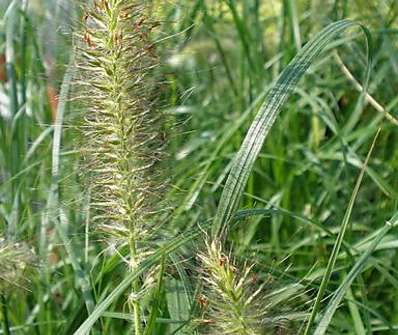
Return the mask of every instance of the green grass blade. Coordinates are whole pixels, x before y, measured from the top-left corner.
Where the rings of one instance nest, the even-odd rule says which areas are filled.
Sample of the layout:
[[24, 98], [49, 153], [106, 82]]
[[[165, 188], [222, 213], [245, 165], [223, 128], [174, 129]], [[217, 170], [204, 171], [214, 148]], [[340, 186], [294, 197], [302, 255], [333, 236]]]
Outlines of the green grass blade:
[[213, 149], [211, 154], [208, 158], [206, 163], [201, 172], [201, 173], [186, 193], [185, 199], [183, 200], [181, 205], [176, 209], [173, 220], [177, 220], [184, 211], [191, 209], [208, 178], [210, 174], [210, 170], [212, 165], [217, 160], [220, 155], [222, 151], [228, 143], [238, 131], [240, 128], [253, 112], [260, 104], [264, 98], [264, 94], [261, 94], [243, 113], [235, 123], [231, 126], [225, 129], [218, 141], [217, 146]]
[[353, 208], [365, 173], [366, 165], [367, 167], [377, 139], [380, 132], [380, 129], [379, 129], [373, 141], [363, 166], [358, 177], [348, 205], [343, 218], [339, 233], [333, 247], [333, 249], [328, 261], [325, 272], [320, 285], [312, 310], [305, 329], [304, 334], [305, 335], [309, 334], [312, 325], [319, 310], [320, 306], [322, 300], [328, 284], [332, 273], [335, 266], [338, 255], [342, 244], [344, 239], [345, 233], [349, 224]]
[[348, 302], [348, 306], [350, 311], [351, 317], [353, 321], [356, 334], [361, 335], [366, 335], [366, 331], [364, 323], [362, 320], [361, 315], [353, 294], [351, 288], [348, 288], [347, 292]]
[[[15, 0], [10, 3], [4, 16], [5, 26], [5, 56], [6, 62], [5, 67], [9, 84], [8, 91], [9, 100], [10, 122], [7, 126], [10, 127], [10, 132], [6, 138], [7, 144], [7, 160], [9, 165], [11, 176], [16, 175], [20, 169], [20, 162], [21, 148], [24, 144], [19, 132], [20, 127], [13, 127], [13, 122], [19, 125], [18, 118], [25, 111], [21, 108], [18, 96], [18, 78], [16, 70], [17, 56], [14, 40], [15, 36], [18, 36], [18, 23], [20, 16], [19, 12], [21, 4], [19, 0]], [[11, 184], [11, 192], [16, 195], [14, 201], [16, 210], [9, 221], [7, 232], [7, 237], [14, 240], [16, 237], [19, 219], [20, 198], [18, 188], [18, 181], [14, 180]]]
[[392, 228], [398, 224], [398, 211], [384, 226], [379, 232], [367, 249], [365, 253], [361, 256], [339, 287], [332, 297], [328, 304], [328, 306], [321, 319], [313, 335], [324, 335], [331, 321], [334, 314], [345, 295], [347, 291], [350, 287], [355, 278], [361, 273], [373, 251], [374, 251], [383, 238]]
[[69, 223], [65, 212], [60, 208], [59, 217], [59, 221], [57, 224], [57, 232], [61, 239], [69, 258], [74, 271], [75, 278], [78, 285], [81, 291], [83, 299], [85, 303], [88, 314], [94, 310], [95, 302], [90, 282], [89, 277], [82, 265], [76, 252], [79, 249], [75, 246], [73, 242], [68, 236], [68, 227]]
[[10, 109], [13, 116], [18, 112], [19, 106], [17, 87], [17, 80], [15, 68], [16, 58], [16, 54], [14, 46], [14, 36], [17, 35], [17, 21], [19, 18], [19, 14], [20, 0], [16, 0], [11, 2], [4, 16], [6, 20], [6, 27], [5, 31], [6, 35], [6, 44], [5, 48], [6, 58], [6, 67], [7, 75], [10, 81]]
[[69, 224], [65, 212], [61, 209], [59, 195], [60, 158], [63, 124], [64, 115], [74, 69], [72, 56], [62, 84], [54, 128], [52, 152], [52, 180], [48, 203], [49, 211], [54, 219], [57, 232], [63, 243], [75, 273], [76, 281], [81, 289], [83, 298], [88, 312], [92, 312], [95, 305], [94, 298], [91, 289], [90, 281], [88, 276], [81, 265], [71, 241], [68, 239], [68, 230], [67, 228]]
[[302, 47], [301, 37], [298, 14], [296, 1], [292, 0], [288, 0], [288, 5], [291, 23], [293, 32], [294, 40], [297, 50], [298, 50]]
[[2, 318], [3, 334], [8, 335], [10, 335], [10, 329], [8, 317], [7, 306], [7, 302], [5, 297], [2, 293], [0, 296], [1, 314]]
[[256, 72], [256, 66], [253, 60], [250, 50], [250, 40], [252, 39], [250, 36], [250, 32], [247, 30], [243, 20], [239, 17], [237, 6], [235, 0], [227, 0], [226, 2], [231, 11], [234, 23], [235, 23], [236, 28], [243, 47], [244, 52], [247, 58], [251, 71]]
[[112, 292], [96, 306], [94, 310], [84, 322], [76, 331], [73, 335], [86, 335], [95, 323], [103, 314], [107, 309], [131, 284], [131, 282], [138, 278], [148, 269], [161, 261], [161, 259], [177, 249], [189, 241], [199, 236], [203, 232], [199, 231], [195, 231], [182, 238], [178, 237], [171, 241], [145, 260], [139, 265], [134, 273], [128, 273], [126, 276]]
[[161, 262], [161, 266], [160, 268], [156, 290], [153, 295], [153, 300], [154, 302], [151, 307], [151, 311], [147, 325], [144, 331], [144, 335], [149, 335], [153, 334], [156, 323], [157, 315], [158, 315], [159, 303], [161, 297], [164, 281], [165, 262], [165, 258], [163, 258]]
[[338, 36], [347, 29], [359, 25], [366, 36], [368, 48], [368, 65], [366, 71], [365, 82], [364, 87], [367, 88], [367, 84], [369, 80], [371, 67], [372, 53], [370, 32], [364, 27], [356, 22], [348, 20], [342, 20], [331, 24], [324, 29], [319, 33], [305, 45], [284, 70], [279, 77], [275, 85], [268, 94], [267, 98], [261, 107], [250, 128], [235, 158], [223, 192], [221, 197], [213, 227], [213, 235], [218, 236], [223, 232], [236, 210], [248, 179], [265, 140], [283, 105], [290, 95], [300, 79], [313, 62], [316, 57]]

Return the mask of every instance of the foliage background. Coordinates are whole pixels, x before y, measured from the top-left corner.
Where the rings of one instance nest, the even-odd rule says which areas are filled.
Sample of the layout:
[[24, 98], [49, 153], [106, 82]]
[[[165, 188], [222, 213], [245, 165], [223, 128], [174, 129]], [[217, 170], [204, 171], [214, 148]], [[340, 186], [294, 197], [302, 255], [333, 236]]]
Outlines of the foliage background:
[[[305, 289], [300, 294], [300, 307], [282, 307], [278, 314], [309, 312], [358, 175], [377, 129], [382, 128], [370, 161], [328, 291], [333, 293], [353, 265], [357, 256], [369, 246], [369, 238], [397, 209], [397, 125], [383, 117], [383, 110], [397, 117], [398, 58], [397, 29], [398, 6], [395, 0], [349, 1], [314, 0], [242, 1], [200, 0], [154, 0], [147, 3], [163, 23], [155, 37], [162, 65], [159, 71], [159, 79], [162, 83], [163, 109], [170, 117], [170, 170], [173, 188], [167, 198], [174, 210], [165, 220], [163, 238], [187, 234], [214, 216], [232, 157], [237, 150], [255, 114], [250, 108], [275, 81], [278, 75], [306, 41], [330, 22], [343, 18], [358, 20], [370, 29], [374, 40], [375, 52], [369, 93], [376, 102], [361, 105], [359, 92], [338, 61], [338, 56], [356, 79], [361, 82], [366, 66], [366, 44], [356, 31], [338, 41], [337, 51], [328, 50], [313, 65], [283, 109], [267, 140], [248, 182], [241, 208], [264, 208], [270, 210], [267, 215], [246, 218], [231, 227], [229, 243], [238, 259], [255, 261], [260, 279], [266, 282], [270, 291], [301, 283]], [[106, 296], [124, 276], [125, 269], [112, 249], [92, 227], [87, 213], [88, 201], [80, 185], [79, 151], [76, 145], [74, 128], [79, 115], [70, 104], [58, 99], [62, 82], [68, 86], [67, 67], [71, 54], [72, 29], [81, 20], [77, 4], [65, 0], [5, 1], [0, 3], [0, 133], [1, 137], [0, 152], [0, 230], [15, 241], [25, 241], [34, 249], [39, 261], [29, 283], [9, 294], [9, 317], [16, 334], [70, 334], [86, 318], [80, 280], [82, 275], [92, 287], [96, 301]], [[392, 334], [396, 333], [398, 311], [397, 232], [393, 229], [381, 242], [367, 264], [366, 269], [353, 283], [329, 330], [329, 334]], [[186, 245], [171, 257], [160, 304], [164, 308], [156, 334], [180, 332], [172, 321], [188, 319], [196, 302], [196, 252], [202, 248], [200, 242]], [[123, 295], [101, 320], [102, 333], [109, 334], [128, 333], [128, 314], [123, 313]], [[52, 151], [60, 121], [63, 125], [61, 152]], [[54, 213], [54, 207], [62, 208], [61, 222]], [[282, 329], [288, 331], [290, 324], [285, 315]], [[60, 172], [54, 171], [54, 159], [60, 161]]]

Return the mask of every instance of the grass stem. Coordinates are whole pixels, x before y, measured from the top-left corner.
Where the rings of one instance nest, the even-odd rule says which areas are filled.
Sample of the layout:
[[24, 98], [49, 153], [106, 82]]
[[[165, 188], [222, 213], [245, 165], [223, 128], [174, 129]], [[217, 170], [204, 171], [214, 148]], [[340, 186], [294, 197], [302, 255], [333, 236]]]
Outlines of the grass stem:
[[[138, 283], [139, 278], [137, 278], [132, 281], [132, 295], [130, 301], [130, 307], [132, 310], [134, 317], [134, 323], [135, 335], [141, 335], [142, 331], [141, 322], [141, 316], [140, 305], [139, 301], [136, 296], [140, 288]], [[133, 226], [134, 225], [130, 224], [130, 236], [129, 240], [130, 254], [131, 259], [130, 262], [130, 268], [133, 273], [136, 268], [137, 251], [135, 235]]]
[[10, 335], [9, 321], [8, 318], [7, 305], [6, 298], [3, 293], [0, 296], [1, 302], [0, 300], [1, 306], [1, 313], [3, 324], [3, 334], [8, 335]]

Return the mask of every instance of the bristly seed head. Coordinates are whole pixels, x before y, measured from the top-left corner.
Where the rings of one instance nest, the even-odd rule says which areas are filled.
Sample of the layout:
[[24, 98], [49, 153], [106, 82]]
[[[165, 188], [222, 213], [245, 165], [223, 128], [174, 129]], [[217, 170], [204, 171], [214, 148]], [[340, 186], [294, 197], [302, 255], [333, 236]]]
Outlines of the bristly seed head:
[[[199, 254], [199, 260], [201, 264], [202, 278], [204, 285], [204, 294], [199, 297], [198, 302], [202, 315], [200, 321], [209, 334], [216, 334], [225, 335], [229, 334], [240, 335], [249, 335], [272, 334], [282, 324], [281, 320], [286, 320], [281, 314], [287, 310], [292, 310], [292, 302], [301, 295], [300, 285], [297, 284], [264, 292], [265, 285], [270, 285], [267, 280], [260, 280], [255, 274], [253, 265], [243, 264], [236, 264], [231, 256], [224, 254], [222, 242], [217, 240], [207, 241], [203, 252]], [[280, 308], [277, 313], [274, 308]]]
[[95, 211], [94, 220], [98, 221], [98, 226], [111, 234], [131, 243], [136, 244], [145, 239], [156, 220], [156, 216], [162, 209], [161, 203], [163, 191], [166, 184], [162, 165], [165, 155], [165, 135], [163, 114], [156, 109], [158, 90], [152, 73], [158, 64], [150, 37], [151, 30], [157, 25], [145, 16], [145, 9], [137, 0], [97, 0], [85, 9], [82, 22], [83, 27], [78, 46], [78, 66], [80, 70], [80, 85], [85, 112], [84, 121], [81, 128], [83, 136], [82, 153], [84, 160], [83, 172], [87, 178], [92, 197], [92, 206]]
[[8, 241], [0, 237], [0, 266], [1, 270], [0, 275], [0, 294], [4, 294], [8, 292], [11, 287], [18, 288], [25, 288], [28, 281], [28, 273], [33, 267], [36, 262], [36, 258], [33, 253], [26, 244]]
[[[240, 273], [229, 256], [223, 254], [222, 250], [221, 243], [215, 241], [211, 242], [207, 241], [206, 244], [205, 252], [199, 255], [199, 259], [202, 265], [203, 277], [205, 284], [207, 297], [200, 296], [199, 303], [203, 310], [205, 323], [213, 332], [211, 333], [224, 334], [253, 335], [262, 334], [261, 329], [258, 325], [258, 321], [262, 316], [261, 308], [256, 304], [261, 288], [253, 289], [250, 273], [253, 267], [245, 265]], [[212, 320], [209, 324], [208, 320]]]

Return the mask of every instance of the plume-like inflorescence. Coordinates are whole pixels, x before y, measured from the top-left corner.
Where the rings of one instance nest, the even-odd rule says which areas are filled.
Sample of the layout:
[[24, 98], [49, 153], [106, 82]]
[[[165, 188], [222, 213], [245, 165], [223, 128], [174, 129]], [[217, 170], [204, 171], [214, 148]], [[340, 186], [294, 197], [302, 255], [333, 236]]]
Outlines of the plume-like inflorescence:
[[0, 266], [1, 270], [0, 275], [0, 294], [4, 294], [8, 293], [9, 289], [13, 287], [16, 288], [25, 288], [28, 282], [28, 273], [30, 269], [32, 269], [36, 260], [33, 252], [29, 249], [27, 245], [23, 243], [19, 243], [8, 241], [4, 238], [0, 238]]
[[95, 209], [94, 219], [99, 227], [129, 243], [136, 259], [131, 262], [138, 262], [137, 244], [145, 238], [154, 223], [154, 215], [162, 208], [158, 205], [165, 184], [160, 163], [164, 156], [165, 139], [162, 119], [163, 115], [156, 109], [156, 87], [151, 73], [157, 65], [153, 44], [150, 40], [150, 31], [157, 25], [145, 16], [145, 9], [140, 1], [126, 0], [102, 0], [93, 2], [91, 6], [85, 8], [84, 27], [80, 35], [79, 66], [81, 74], [82, 100], [86, 107], [83, 128], [84, 143], [82, 145], [83, 156], [85, 160], [84, 173], [87, 174], [92, 197], [92, 205]]
[[[149, 19], [142, 1], [134, 0], [96, 0], [84, 8], [83, 27], [79, 35], [77, 49], [81, 99], [85, 112], [82, 127], [83, 141], [81, 145], [85, 171], [91, 196], [91, 206], [95, 213], [92, 217], [98, 227], [124, 244], [128, 244], [130, 252], [128, 263], [132, 272], [149, 252], [146, 242], [153, 232], [157, 221], [157, 215], [162, 209], [161, 200], [165, 183], [162, 162], [164, 157], [165, 137], [163, 114], [156, 109], [158, 90], [153, 70], [158, 66], [154, 45], [151, 41], [151, 32], [157, 23]], [[135, 334], [141, 334], [141, 317], [142, 309], [139, 302], [149, 278], [142, 278], [132, 283], [132, 291], [128, 300], [135, 318]]]
[[263, 306], [259, 305], [262, 285], [256, 286], [256, 281], [255, 277], [252, 273], [252, 266], [243, 266], [241, 273], [234, 263], [230, 256], [225, 255], [222, 251], [222, 247], [220, 242], [206, 242], [206, 249], [204, 253], [199, 255], [202, 266], [206, 297], [200, 298], [205, 311], [205, 321], [211, 330], [211, 334], [221, 334], [255, 335], [264, 334], [259, 321], [263, 318]]
[[302, 319], [304, 314], [300, 310], [299, 305], [306, 301], [301, 283], [292, 283], [281, 286], [281, 283], [273, 283], [272, 275], [261, 279], [257, 277], [254, 266], [247, 263], [239, 264], [230, 255], [226, 255], [223, 251], [223, 242], [219, 240], [206, 241], [205, 250], [198, 256], [201, 264], [202, 277], [204, 288], [204, 294], [199, 299], [203, 314], [200, 321], [208, 331], [208, 334], [227, 335], [231, 334], [240, 335], [251, 335], [278, 334], [280, 330], [284, 334], [297, 334], [296, 322]]

